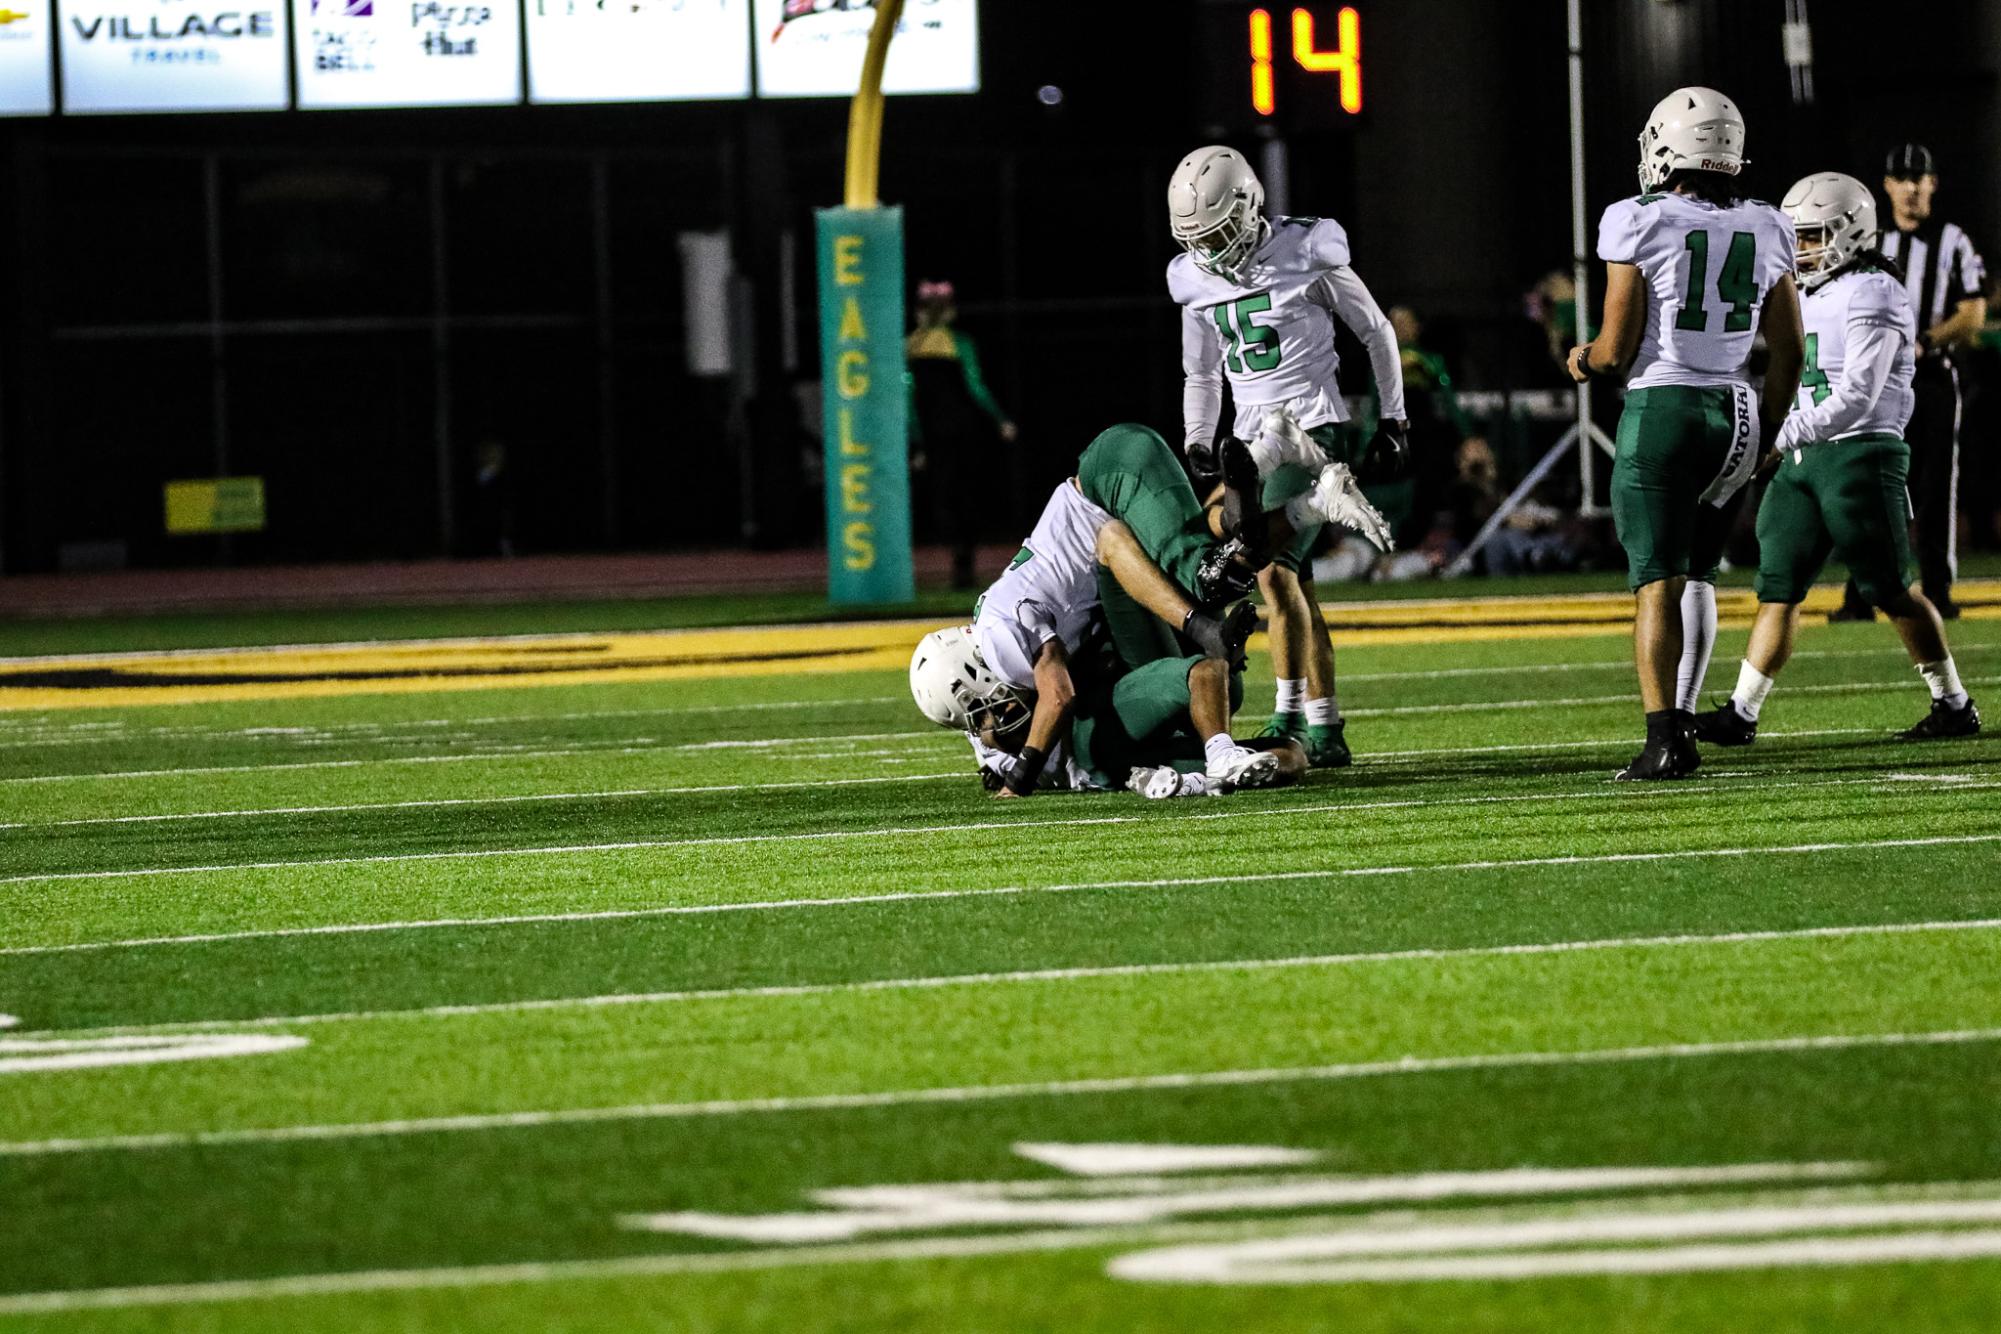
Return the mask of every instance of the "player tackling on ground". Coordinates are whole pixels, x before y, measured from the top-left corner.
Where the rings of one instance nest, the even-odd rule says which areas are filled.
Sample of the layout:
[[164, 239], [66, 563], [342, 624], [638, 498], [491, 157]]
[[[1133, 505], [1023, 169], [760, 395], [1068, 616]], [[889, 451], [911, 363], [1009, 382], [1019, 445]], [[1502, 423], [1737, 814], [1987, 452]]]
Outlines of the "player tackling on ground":
[[[1684, 778], [1698, 766], [1693, 715], [1715, 634], [1714, 582], [1734, 511], [1730, 503], [1770, 454], [1761, 443], [1776, 434], [1797, 388], [1804, 352], [1790, 219], [1768, 204], [1738, 197], [1734, 182], [1743, 165], [1745, 123], [1732, 101], [1711, 88], [1678, 89], [1656, 106], [1640, 138], [1640, 195], [1610, 206], [1601, 220], [1597, 253], [1608, 265], [1603, 328], [1594, 341], [1573, 349], [1567, 365], [1576, 381], [1617, 374], [1630, 367], [1611, 484], [1615, 527], [1629, 560], [1629, 582], [1636, 596], [1635, 654], [1647, 740], [1620, 780]], [[1756, 334], [1763, 334], [1770, 356], [1760, 409], [1753, 404], [1747, 368]]]
[[[1185, 251], [1167, 266], [1168, 291], [1183, 310], [1184, 422], [1187, 453], [1197, 472], [1225, 472], [1215, 461], [1225, 378], [1235, 406], [1233, 434], [1250, 444], [1264, 479], [1262, 505], [1272, 510], [1317, 487], [1328, 502], [1341, 490], [1360, 502], [1354, 469], [1377, 481], [1401, 474], [1408, 452], [1400, 353], [1392, 327], [1352, 267], [1346, 233], [1333, 219], [1266, 217], [1262, 184], [1242, 156], [1226, 146], [1197, 149], [1178, 164], [1169, 186], [1171, 232]], [[1320, 528], [1310, 527], [1272, 555], [1258, 579], [1271, 617], [1271, 650], [1277, 682], [1277, 704], [1269, 733], [1302, 739], [1315, 768], [1351, 763], [1337, 698], [1332, 640], [1312, 591], [1309, 561]], [[1368, 349], [1381, 404], [1382, 429], [1366, 451], [1355, 449], [1338, 428], [1349, 417], [1336, 380], [1335, 320], [1353, 329]], [[1386, 550], [1391, 542], [1380, 519], [1365, 536]]]
[[1720, 745], [1743, 745], [1755, 739], [1760, 708], [1795, 646], [1801, 603], [1831, 554], [1848, 566], [1862, 596], [1888, 616], [1933, 697], [1930, 714], [1899, 736], [1907, 740], [1970, 736], [1980, 731], [1980, 714], [1959, 679], [1936, 608], [1916, 585], [1907, 527], [1910, 448], [1902, 437], [1914, 405], [1916, 321], [1901, 273], [1876, 248], [1880, 238], [1873, 198], [1859, 180], [1831, 171], [1807, 177], [1794, 184], [1782, 203], [1796, 230], [1807, 353], [1798, 402], [1777, 438], [1782, 461], [1756, 516], [1761, 555], [1756, 589], [1760, 605], [1733, 698], [1696, 719], [1697, 737]]
[[[1017, 558], [976, 604], [974, 625], [935, 632], [919, 643], [910, 668], [913, 697], [931, 721], [967, 732], [998, 797], [1027, 797], [1039, 785], [1072, 789], [1123, 785], [1136, 769], [1167, 766], [1162, 787], [1143, 787], [1149, 796], [1189, 795], [1290, 781], [1306, 764], [1295, 745], [1241, 747], [1228, 728], [1241, 688], [1233, 665], [1255, 620], [1247, 605], [1218, 621], [1148, 555], [1160, 558], [1184, 581], [1194, 580], [1217, 544], [1205, 513], [1163, 440], [1141, 426], [1120, 426], [1102, 433], [1080, 457], [1078, 474], [1058, 485]], [[1180, 740], [1195, 742], [1203, 782], [1183, 785], [1171, 771]], [[1248, 586], [1248, 568], [1231, 596]]]

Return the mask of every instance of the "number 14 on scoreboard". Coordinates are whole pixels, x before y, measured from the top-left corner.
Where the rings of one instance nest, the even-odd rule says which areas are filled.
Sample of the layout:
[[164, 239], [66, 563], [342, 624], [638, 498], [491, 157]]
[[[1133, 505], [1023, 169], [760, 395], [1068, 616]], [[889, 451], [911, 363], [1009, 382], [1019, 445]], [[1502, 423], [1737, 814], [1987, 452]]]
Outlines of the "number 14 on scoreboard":
[[[1314, 15], [1305, 8], [1294, 8], [1290, 16], [1291, 60], [1306, 74], [1332, 74], [1338, 77], [1339, 107], [1348, 114], [1359, 114], [1362, 108], [1362, 75], [1359, 13], [1352, 7], [1342, 7], [1336, 16], [1336, 42], [1332, 49], [1321, 48]], [[1261, 117], [1272, 117], [1277, 110], [1277, 81], [1275, 65], [1274, 19], [1271, 10], [1259, 7], [1249, 14], [1249, 43], [1251, 67], [1251, 103]]]

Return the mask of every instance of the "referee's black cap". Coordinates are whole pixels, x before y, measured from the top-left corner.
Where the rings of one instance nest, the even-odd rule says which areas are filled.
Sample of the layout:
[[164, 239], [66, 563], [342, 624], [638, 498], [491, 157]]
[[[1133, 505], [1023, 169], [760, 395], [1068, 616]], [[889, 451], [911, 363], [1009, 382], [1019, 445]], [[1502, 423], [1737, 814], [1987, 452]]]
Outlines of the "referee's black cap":
[[1913, 142], [1907, 142], [1895, 148], [1888, 154], [1885, 165], [1885, 176], [1897, 179], [1916, 179], [1923, 176], [1936, 174], [1935, 160], [1931, 150], [1925, 145]]

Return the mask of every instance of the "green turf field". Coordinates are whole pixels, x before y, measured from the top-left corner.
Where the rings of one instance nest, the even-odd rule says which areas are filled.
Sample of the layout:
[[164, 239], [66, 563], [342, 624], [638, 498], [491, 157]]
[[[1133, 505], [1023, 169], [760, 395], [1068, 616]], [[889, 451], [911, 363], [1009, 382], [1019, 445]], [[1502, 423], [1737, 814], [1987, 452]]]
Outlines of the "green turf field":
[[[1158, 804], [1119, 794], [988, 801], [959, 739], [923, 725], [897, 671], [0, 713], [0, 1010], [19, 1021], [0, 1033], [0, 1322], [31, 1330], [547, 1331], [1992, 1330], [2001, 1283], [2001, 740], [1903, 746], [1887, 736], [1924, 712], [1924, 691], [1884, 626], [1809, 627], [1750, 751], [1710, 751], [1695, 781], [1636, 790], [1607, 782], [1639, 724], [1624, 635], [1353, 648], [1340, 655], [1356, 768], [1287, 791]], [[1951, 627], [1968, 686], [2001, 709], [2001, 618]], [[64, 648], [158, 647], [176, 635], [154, 623], [70, 632]], [[348, 616], [345, 633], [439, 633], [462, 620]], [[180, 643], [256, 642], [256, 621], [179, 635]], [[1727, 690], [1744, 634], [1724, 632], [1710, 680]], [[1269, 669], [1252, 662], [1252, 715], [1270, 704]], [[269, 639], [333, 638], [275, 617]]]

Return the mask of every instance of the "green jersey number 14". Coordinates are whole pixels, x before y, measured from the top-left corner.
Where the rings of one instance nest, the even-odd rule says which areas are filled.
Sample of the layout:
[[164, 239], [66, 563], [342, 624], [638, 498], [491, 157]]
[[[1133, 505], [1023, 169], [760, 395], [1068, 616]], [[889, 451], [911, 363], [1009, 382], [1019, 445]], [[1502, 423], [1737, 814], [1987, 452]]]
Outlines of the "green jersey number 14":
[[[1716, 280], [1716, 295], [1731, 308], [1724, 318], [1723, 333], [1741, 333], [1751, 329], [1753, 307], [1758, 296], [1755, 280], [1756, 241], [1753, 233], [1743, 231], [1732, 233], [1725, 258]], [[1707, 331], [1709, 315], [1705, 303], [1710, 233], [1697, 229], [1686, 234], [1685, 246], [1689, 253], [1688, 282], [1676, 323], [1678, 329], [1694, 332]]]

